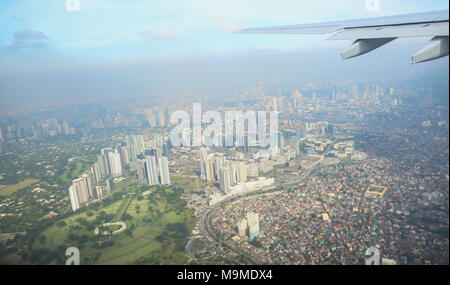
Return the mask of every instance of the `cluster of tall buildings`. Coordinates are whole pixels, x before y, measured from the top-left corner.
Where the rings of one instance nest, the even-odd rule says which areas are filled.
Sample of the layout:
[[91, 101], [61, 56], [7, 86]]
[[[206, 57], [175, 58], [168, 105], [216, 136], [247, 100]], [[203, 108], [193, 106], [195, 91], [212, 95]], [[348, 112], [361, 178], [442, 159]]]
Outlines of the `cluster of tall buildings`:
[[90, 198], [98, 199], [102, 199], [102, 190], [100, 186], [96, 186], [97, 182], [91, 170], [80, 177], [74, 180], [73, 180], [72, 184], [69, 188], [69, 194], [72, 210], [75, 211], [79, 209], [81, 205], [87, 202]]
[[14, 123], [0, 124], [0, 142], [3, 142], [5, 140], [28, 139], [35, 139], [60, 135], [72, 135], [76, 133], [74, 127], [70, 126], [68, 122], [64, 120], [59, 122], [57, 118], [48, 118], [31, 123]]
[[123, 160], [121, 156], [123, 150], [119, 149], [105, 148], [101, 150], [101, 154], [97, 156], [98, 162], [94, 165], [94, 169], [95, 168], [99, 167], [101, 177], [118, 177], [122, 175], [122, 164], [127, 164], [122, 162]]
[[171, 185], [167, 154], [168, 152], [168, 144], [162, 139], [152, 139], [149, 143], [153, 148], [147, 148], [142, 135], [132, 135], [126, 137], [124, 143], [117, 147], [113, 148], [103, 148], [97, 157], [97, 161], [91, 168], [91, 169], [73, 182], [69, 188], [69, 192], [72, 208], [75, 212], [83, 204], [87, 202], [90, 198], [98, 199], [102, 198], [101, 186], [97, 186], [102, 180], [106, 179], [108, 191], [111, 186], [109, 178], [116, 178], [122, 176], [124, 167], [128, 165], [136, 169], [138, 178], [150, 185], [162, 184]]
[[170, 175], [168, 164], [168, 157], [161, 154], [153, 150], [142, 158], [137, 160], [137, 173], [138, 177], [141, 181], [145, 181], [149, 185], [155, 185], [162, 184], [169, 185], [171, 184]]
[[139, 108], [134, 110], [134, 114], [144, 115], [150, 127], [164, 127], [168, 125], [169, 121], [169, 112], [168, 108], [156, 109], [158, 108]]
[[394, 99], [395, 93], [394, 88], [385, 88], [377, 84], [359, 84], [355, 83], [349, 86], [333, 87], [331, 97], [332, 101], [346, 101], [354, 103], [359, 105], [380, 104], [382, 100], [386, 97]]
[[138, 179], [149, 185], [154, 185], [161, 184], [170, 185], [171, 183], [168, 162], [169, 143], [164, 137], [156, 137], [148, 141], [146, 146], [144, 145], [142, 136], [131, 136], [127, 138], [127, 146], [135, 151], [131, 154], [133, 166], [136, 170]]
[[257, 213], [253, 212], [248, 212], [245, 218], [239, 221], [237, 225], [238, 229], [238, 233], [240, 237], [246, 237], [248, 232], [249, 239], [252, 240], [259, 235], [260, 231], [259, 224], [259, 217]]
[[221, 190], [226, 194], [230, 192], [232, 187], [238, 183], [247, 181], [248, 175], [247, 168], [251, 167], [251, 174], [257, 176], [259, 175], [256, 172], [255, 174], [254, 165], [248, 166], [246, 163], [237, 161], [230, 161], [226, 160], [224, 156], [217, 156], [213, 153], [208, 154], [205, 148], [200, 148], [200, 176], [202, 180], [207, 181], [219, 181]]

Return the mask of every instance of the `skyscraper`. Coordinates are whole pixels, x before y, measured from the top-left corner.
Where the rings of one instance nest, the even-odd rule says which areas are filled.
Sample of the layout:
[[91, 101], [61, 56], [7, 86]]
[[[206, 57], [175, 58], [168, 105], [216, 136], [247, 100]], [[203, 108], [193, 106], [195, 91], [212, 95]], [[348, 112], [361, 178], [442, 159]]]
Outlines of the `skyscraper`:
[[219, 157], [215, 157], [214, 170], [215, 176], [218, 182], [220, 180], [219, 177], [219, 173], [220, 169], [224, 167], [226, 162], [225, 157], [221, 156], [217, 156]]
[[105, 178], [109, 176], [109, 169], [106, 162], [106, 156], [104, 155], [98, 155], [97, 157], [100, 170], [101, 174], [102, 177]]
[[128, 148], [124, 146], [121, 146], [120, 149], [120, 153], [122, 165], [123, 167], [127, 165], [129, 161], [128, 152]]
[[246, 236], [246, 232], [248, 227], [247, 222], [247, 220], [246, 219], [242, 219], [238, 224], [238, 232], [240, 237], [242, 237]]
[[161, 184], [165, 184], [169, 185], [171, 184], [170, 177], [169, 169], [168, 164], [168, 158], [164, 156], [161, 156], [161, 158], [159, 158], [159, 164], [160, 176]]
[[102, 187], [98, 186], [96, 186], [95, 189], [94, 194], [94, 198], [97, 199], [102, 199], [103, 195], [102, 194]]
[[208, 154], [206, 158], [206, 180], [209, 181], [214, 181], [214, 154], [212, 153], [213, 154]]
[[69, 195], [71, 203], [72, 208], [73, 212], [80, 208], [81, 205], [87, 202], [89, 198], [95, 197], [96, 195], [94, 187], [94, 183], [93, 174], [90, 172], [83, 174], [80, 178], [73, 180], [72, 184], [69, 188]]
[[80, 204], [78, 196], [78, 192], [74, 184], [69, 187], [69, 194], [72, 210], [75, 211], [79, 209], [80, 208]]
[[99, 163], [97, 162], [91, 167], [91, 171], [93, 175], [94, 183], [97, 184], [103, 179], [102, 172]]
[[89, 171], [80, 177], [84, 179], [87, 186], [88, 192], [88, 196], [89, 198], [94, 196], [94, 189], [95, 185], [93, 175], [93, 173]]
[[80, 205], [88, 201], [89, 197], [89, 193], [87, 181], [83, 177], [73, 180], [73, 185], [75, 188], [77, 192], [77, 194], [78, 200]]
[[231, 191], [230, 178], [229, 168], [228, 167], [224, 167], [220, 169], [219, 173], [220, 189], [226, 194], [227, 194]]
[[240, 182], [246, 182], [247, 180], [247, 170], [246, 166], [244, 162], [239, 162], [237, 168], [237, 181]]
[[102, 154], [104, 158], [103, 157], [105, 167], [106, 175], [106, 176], [110, 176], [111, 174], [111, 170], [109, 154], [114, 152], [112, 148], [105, 148], [101, 150], [101, 154]]
[[236, 184], [237, 182], [237, 170], [236, 163], [232, 161], [228, 161], [227, 163], [229, 171], [229, 177], [230, 185], [232, 186]]
[[259, 217], [257, 213], [252, 212], [248, 212], [247, 215], [247, 221], [248, 223], [250, 240], [252, 240], [259, 235], [260, 231], [259, 226]]
[[122, 174], [122, 166], [121, 161], [120, 154], [116, 148], [114, 151], [115, 152], [110, 152], [108, 153], [111, 176], [116, 177], [121, 176]]
[[146, 179], [145, 162], [145, 160], [144, 160], [139, 159], [135, 161], [135, 162], [137, 173], [138, 180], [143, 181], [147, 180]]
[[155, 156], [147, 156], [145, 160], [145, 168], [147, 180], [147, 183], [150, 185], [154, 185], [159, 184], [158, 177], [158, 173], [157, 164]]
[[200, 177], [203, 181], [207, 180], [207, 173], [206, 166], [207, 156], [207, 152], [205, 148], [201, 148], [199, 152], [200, 154]]

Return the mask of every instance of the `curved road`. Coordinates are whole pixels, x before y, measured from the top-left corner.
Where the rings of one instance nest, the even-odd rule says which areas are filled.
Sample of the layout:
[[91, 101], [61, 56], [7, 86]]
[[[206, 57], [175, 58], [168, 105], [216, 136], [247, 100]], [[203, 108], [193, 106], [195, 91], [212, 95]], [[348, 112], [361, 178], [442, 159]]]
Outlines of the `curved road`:
[[[246, 264], [258, 264], [258, 262], [254, 261], [249, 254], [239, 248], [235, 245], [223, 240], [217, 236], [211, 226], [211, 221], [213, 216], [219, 211], [221, 207], [228, 203], [238, 201], [247, 198], [251, 197], [265, 194], [269, 192], [281, 191], [285, 191], [287, 189], [277, 190], [274, 191], [273, 187], [271, 188], [265, 188], [249, 193], [241, 195], [233, 196], [207, 208], [201, 216], [199, 224], [200, 232], [211, 242], [217, 243], [222, 246], [232, 251], [237, 254], [244, 260]], [[298, 184], [305, 181], [312, 175], [316, 173], [316, 171], [320, 169], [319, 164], [314, 168], [310, 170], [299, 178]]]

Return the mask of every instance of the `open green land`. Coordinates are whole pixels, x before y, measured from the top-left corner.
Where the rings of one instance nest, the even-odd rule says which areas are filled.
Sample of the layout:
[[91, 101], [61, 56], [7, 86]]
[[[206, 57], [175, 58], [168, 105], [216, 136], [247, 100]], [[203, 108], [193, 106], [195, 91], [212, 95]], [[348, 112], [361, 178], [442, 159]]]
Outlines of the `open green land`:
[[81, 157], [77, 157], [72, 160], [65, 166], [64, 171], [60, 176], [61, 181], [64, 183], [71, 183], [72, 180], [75, 179], [84, 172], [88, 170], [92, 165], [95, 161], [96, 158], [93, 156], [83, 156]]
[[112, 222], [122, 221], [121, 220], [124, 213], [125, 213], [129, 206], [133, 198], [131, 197], [127, 198], [125, 198], [122, 202], [120, 206], [114, 216], [112, 220]]
[[0, 196], [8, 196], [19, 190], [23, 189], [29, 186], [38, 182], [40, 181], [36, 179], [27, 179], [25, 180], [13, 185], [7, 185], [6, 187], [0, 188]]
[[[80, 264], [183, 264], [188, 261], [184, 253], [184, 248], [188, 240], [189, 235], [195, 223], [192, 210], [185, 208], [185, 202], [179, 197], [183, 192], [181, 188], [167, 187], [158, 187], [144, 199], [140, 193], [155, 187], [139, 187], [135, 197], [128, 197], [129, 190], [136, 185], [125, 182], [126, 186], [118, 188], [125, 190], [119, 194], [114, 193], [118, 199], [110, 204], [101, 206], [94, 210], [90, 209], [75, 214], [57, 222], [38, 235], [34, 243], [34, 251], [51, 253], [55, 252], [59, 255], [64, 255], [66, 248], [74, 246], [80, 250]], [[103, 223], [121, 221], [126, 223], [128, 229], [118, 234], [114, 235], [110, 234], [119, 228], [118, 226], [101, 227]], [[98, 226], [101, 233], [108, 233], [95, 235], [94, 230]], [[59, 264], [64, 257], [58, 262], [52, 262]]]

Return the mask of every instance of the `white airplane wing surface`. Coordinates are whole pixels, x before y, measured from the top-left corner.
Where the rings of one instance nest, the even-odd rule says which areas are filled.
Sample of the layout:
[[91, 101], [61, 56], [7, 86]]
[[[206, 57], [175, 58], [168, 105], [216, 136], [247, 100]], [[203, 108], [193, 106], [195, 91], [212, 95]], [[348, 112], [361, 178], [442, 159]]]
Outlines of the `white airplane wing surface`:
[[212, 20], [220, 27], [223, 32], [237, 34], [331, 34], [328, 40], [350, 40], [354, 41], [350, 47], [343, 51], [341, 55], [344, 60], [364, 54], [384, 45], [400, 37], [432, 37], [431, 41], [422, 49], [412, 56], [412, 63], [416, 63], [423, 62], [443, 57], [449, 55], [449, 10], [411, 14], [353, 20], [307, 24], [266, 27], [247, 28], [220, 15], [211, 16]]

